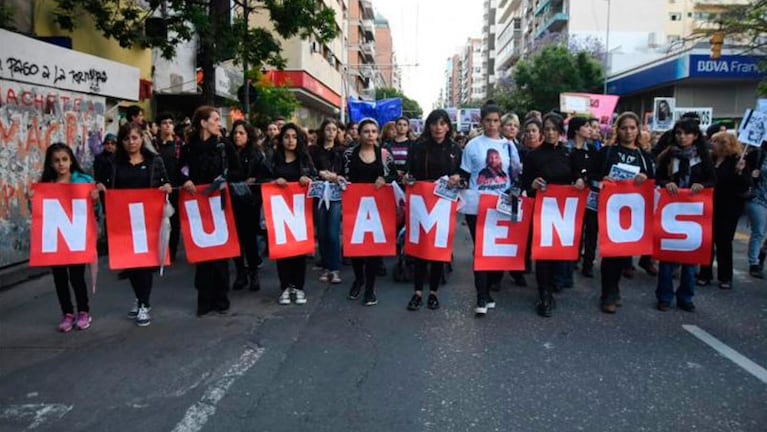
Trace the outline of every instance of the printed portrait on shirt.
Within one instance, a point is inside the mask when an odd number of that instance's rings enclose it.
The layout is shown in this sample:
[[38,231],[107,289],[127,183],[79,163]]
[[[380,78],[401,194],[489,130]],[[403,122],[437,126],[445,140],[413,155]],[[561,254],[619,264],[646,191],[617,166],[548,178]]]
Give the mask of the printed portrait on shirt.
[[489,149],[486,154],[485,165],[486,165],[478,174],[476,182],[479,190],[494,190],[492,191],[505,190],[508,186],[508,175],[503,169],[503,163],[501,155],[499,151],[495,149]]

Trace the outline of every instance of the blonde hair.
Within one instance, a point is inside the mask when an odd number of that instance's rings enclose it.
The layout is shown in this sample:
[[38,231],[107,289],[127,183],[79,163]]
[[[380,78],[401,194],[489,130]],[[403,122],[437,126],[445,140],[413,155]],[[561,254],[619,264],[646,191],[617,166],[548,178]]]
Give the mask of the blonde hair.
[[723,156],[725,157],[742,153],[743,147],[734,134],[725,131],[714,133],[711,139],[712,143],[717,142],[722,143],[722,148],[723,154],[718,156]]

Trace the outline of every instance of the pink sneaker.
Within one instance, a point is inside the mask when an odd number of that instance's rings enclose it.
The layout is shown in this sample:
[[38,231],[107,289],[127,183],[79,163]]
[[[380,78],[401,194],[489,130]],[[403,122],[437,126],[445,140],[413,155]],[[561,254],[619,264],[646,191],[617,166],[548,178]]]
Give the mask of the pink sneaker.
[[91,317],[88,312],[79,312],[77,316],[76,326],[78,330],[84,330],[90,327],[91,319]]
[[58,327],[59,332],[68,332],[72,330],[74,323],[75,319],[74,314],[69,313],[65,314]]

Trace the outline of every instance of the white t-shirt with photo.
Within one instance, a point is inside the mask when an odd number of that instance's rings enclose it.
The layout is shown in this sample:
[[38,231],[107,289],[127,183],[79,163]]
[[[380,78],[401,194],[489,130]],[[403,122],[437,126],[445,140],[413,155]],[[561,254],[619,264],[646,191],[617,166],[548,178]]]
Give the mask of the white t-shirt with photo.
[[[511,184],[511,174],[510,165],[518,170],[521,165],[516,147],[504,138],[494,139],[481,135],[468,142],[463,151],[461,165],[461,169],[470,173],[469,189],[485,193],[501,194],[507,192]],[[494,166],[493,161],[500,155],[501,164],[499,170]]]

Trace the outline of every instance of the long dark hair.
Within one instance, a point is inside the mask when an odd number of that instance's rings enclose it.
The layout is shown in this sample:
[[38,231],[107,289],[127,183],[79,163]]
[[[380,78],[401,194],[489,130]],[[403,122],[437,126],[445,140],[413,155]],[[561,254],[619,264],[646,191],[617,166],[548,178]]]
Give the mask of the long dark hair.
[[437,109],[430,112],[425,122],[423,132],[419,139],[419,142],[435,141],[430,130],[431,125],[436,124],[439,120],[443,120],[448,126],[448,131],[446,135],[446,141],[452,139],[453,131],[453,125],[447,112],[443,109]]
[[301,165],[304,165],[311,162],[308,152],[307,138],[302,128],[291,122],[284,125],[281,130],[277,138],[277,144],[274,156],[279,162],[285,162],[285,149],[283,141],[286,131],[291,129],[296,132],[297,144],[295,151],[297,159]]
[[[327,140],[325,133],[325,128],[330,124],[334,124],[339,130],[340,127],[337,121],[333,119],[328,118],[323,121],[320,126],[317,130],[317,145],[323,148]],[[339,134],[337,133],[333,143],[334,148],[342,144],[339,137]]]
[[234,144],[234,134],[237,127],[242,126],[245,131],[247,139],[245,147],[246,150],[249,150],[255,147],[260,149],[260,146],[257,141],[255,129],[247,122],[241,119],[238,119],[233,122],[229,136],[229,140]]
[[204,105],[197,108],[194,112],[191,122],[191,124],[187,132],[186,141],[189,142],[192,138],[196,138],[202,140],[202,135],[201,133],[202,129],[201,124],[202,120],[207,120],[216,109],[215,107],[206,105]]
[[140,125],[133,123],[128,123],[122,126],[121,126],[118,132],[115,156],[115,161],[125,161],[129,160],[129,156],[124,147],[123,141],[129,136],[132,131],[136,131],[141,138],[141,145],[140,152],[145,160],[151,160],[154,156],[145,146],[143,131]]
[[53,153],[60,151],[65,151],[68,155],[71,161],[70,170],[71,173],[78,172],[82,173],[84,172],[81,167],[71,148],[63,142],[57,142],[51,144],[46,150],[43,172],[40,181],[43,182],[52,182],[58,179],[58,175],[52,166],[52,161]]

